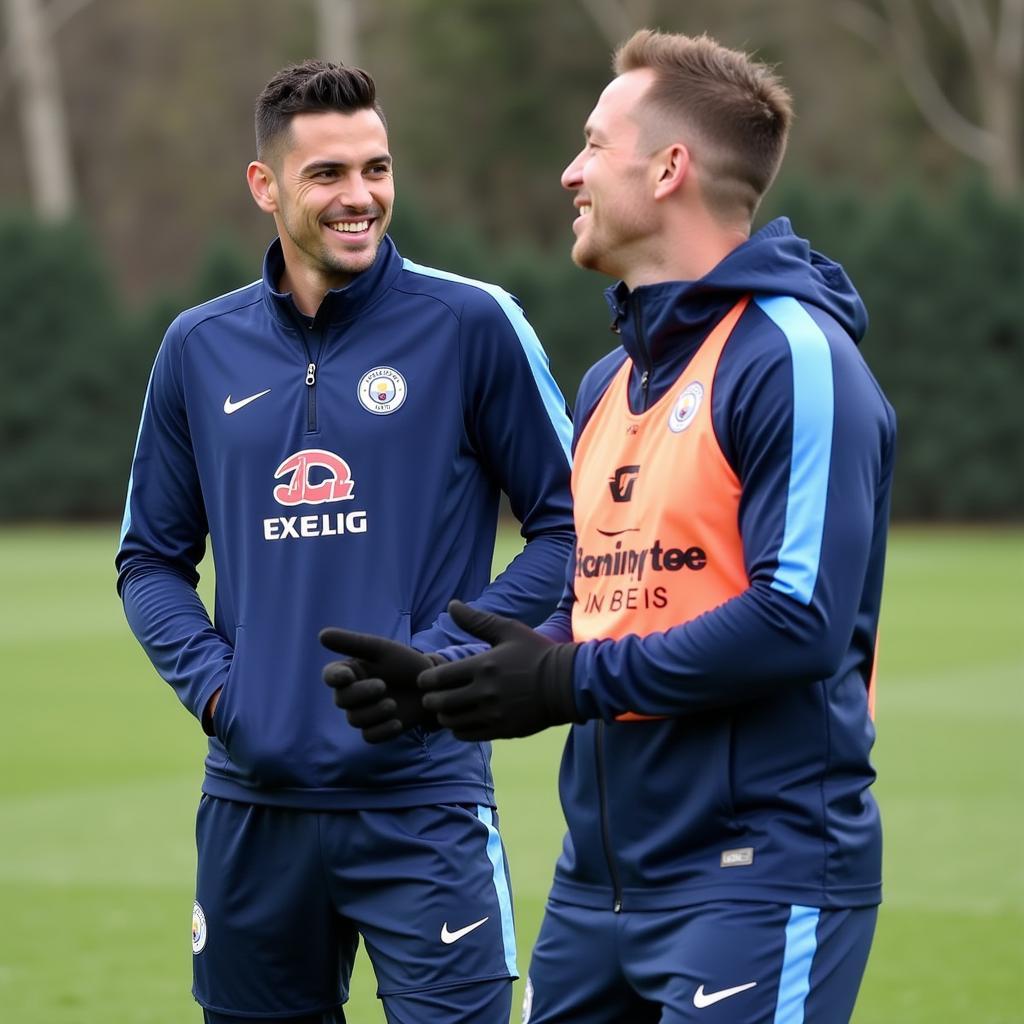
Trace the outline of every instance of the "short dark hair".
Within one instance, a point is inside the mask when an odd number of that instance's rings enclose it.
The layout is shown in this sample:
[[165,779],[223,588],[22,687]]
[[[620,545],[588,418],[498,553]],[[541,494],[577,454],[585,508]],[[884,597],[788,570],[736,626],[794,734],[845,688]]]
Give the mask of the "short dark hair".
[[793,115],[790,95],[772,68],[739,51],[726,48],[706,35],[695,37],[640,30],[624,43],[614,55],[614,70],[619,74],[644,68],[654,71],[655,79],[643,100],[656,112],[659,136],[666,126],[683,124],[692,138],[685,140],[696,148],[695,161],[702,170],[701,185],[709,205],[725,214],[741,209],[751,217],[774,178],[783,156]]
[[387,128],[384,112],[376,100],[376,86],[370,74],[364,70],[319,60],[309,59],[282,69],[267,84],[258,98],[255,111],[255,126],[257,159],[263,160],[281,136],[287,132],[293,117],[301,113],[334,111],[349,114],[366,109],[373,109]]

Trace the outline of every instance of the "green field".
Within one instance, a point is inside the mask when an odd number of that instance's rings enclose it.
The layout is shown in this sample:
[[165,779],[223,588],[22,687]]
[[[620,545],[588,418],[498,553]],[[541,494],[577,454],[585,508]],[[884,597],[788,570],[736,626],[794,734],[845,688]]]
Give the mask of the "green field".
[[[114,591],[111,562],[116,530],[0,530],[0,708],[0,902],[7,923],[0,934],[0,1021],[21,1024],[180,1024],[201,1019],[189,994],[191,963],[189,936],[194,876],[193,820],[205,741],[198,727],[154,673],[125,625]],[[878,699],[877,788],[886,827],[885,900],[856,1024],[1009,1024],[1024,1019],[1024,531],[898,531],[892,539],[883,619]],[[495,771],[516,899],[521,970],[527,966],[563,828],[554,789],[560,734],[495,745]],[[350,1024],[383,1022],[367,962],[359,962],[349,1009]]]

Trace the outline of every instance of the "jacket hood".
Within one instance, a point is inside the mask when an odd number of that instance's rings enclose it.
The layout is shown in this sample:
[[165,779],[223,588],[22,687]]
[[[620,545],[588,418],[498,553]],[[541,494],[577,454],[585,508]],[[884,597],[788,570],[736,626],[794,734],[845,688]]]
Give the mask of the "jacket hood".
[[866,308],[842,266],[810,248],[808,241],[794,234],[787,217],[773,220],[729,254],[702,278],[694,281],[673,281],[638,287],[631,292],[622,280],[604,292],[613,316],[613,328],[621,333],[624,346],[633,358],[645,350],[653,361],[681,334],[699,333],[703,337],[736,301],[746,294],[789,296],[819,308],[832,316],[858,344],[868,328]]

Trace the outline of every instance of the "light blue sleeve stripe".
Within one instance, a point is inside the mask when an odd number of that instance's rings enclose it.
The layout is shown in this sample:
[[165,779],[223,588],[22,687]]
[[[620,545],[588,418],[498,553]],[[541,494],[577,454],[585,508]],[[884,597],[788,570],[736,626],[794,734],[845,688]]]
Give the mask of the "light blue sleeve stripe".
[[142,427],[145,420],[149,397],[156,365],[154,361],[146,388],[132,460],[132,468],[130,473],[118,547],[120,549],[131,526],[131,501],[133,488],[135,460],[137,456]]
[[478,805],[477,810],[478,817],[485,825],[488,831],[487,854],[492,865],[493,879],[500,911],[505,962],[510,975],[518,976],[516,953],[516,945],[511,896],[506,875],[503,848],[500,836],[493,824],[493,814],[489,807]]
[[550,371],[548,358],[538,337],[519,306],[506,291],[497,286],[435,269],[418,265],[407,259],[403,259],[404,269],[413,273],[475,287],[492,296],[514,329],[526,356],[544,405],[567,460],[571,463],[572,426],[566,411],[566,403]]
[[818,908],[793,905],[786,929],[785,948],[779,984],[779,991],[773,1024],[803,1024],[805,1017],[805,1003],[810,987],[810,972],[816,949],[816,931],[820,913]]
[[833,374],[830,348],[823,332],[800,303],[792,297],[775,296],[755,299],[757,304],[785,335],[791,352],[793,372],[793,436],[784,535],[779,552],[779,564],[771,587],[805,604],[810,604],[818,574],[825,517],[831,457],[834,409]]

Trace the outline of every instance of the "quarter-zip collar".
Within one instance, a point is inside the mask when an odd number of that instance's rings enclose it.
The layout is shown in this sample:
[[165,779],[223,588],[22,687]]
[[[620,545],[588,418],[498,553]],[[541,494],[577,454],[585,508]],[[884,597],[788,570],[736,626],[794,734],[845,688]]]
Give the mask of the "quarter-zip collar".
[[402,260],[389,236],[385,236],[381,243],[374,263],[366,270],[354,276],[349,284],[341,288],[329,290],[324,297],[312,321],[298,309],[291,293],[277,291],[277,284],[284,270],[284,260],[280,239],[276,237],[267,250],[263,264],[263,290],[265,303],[272,314],[279,322],[301,331],[308,331],[311,326],[318,328],[351,320],[357,317],[382,298],[402,269]]

